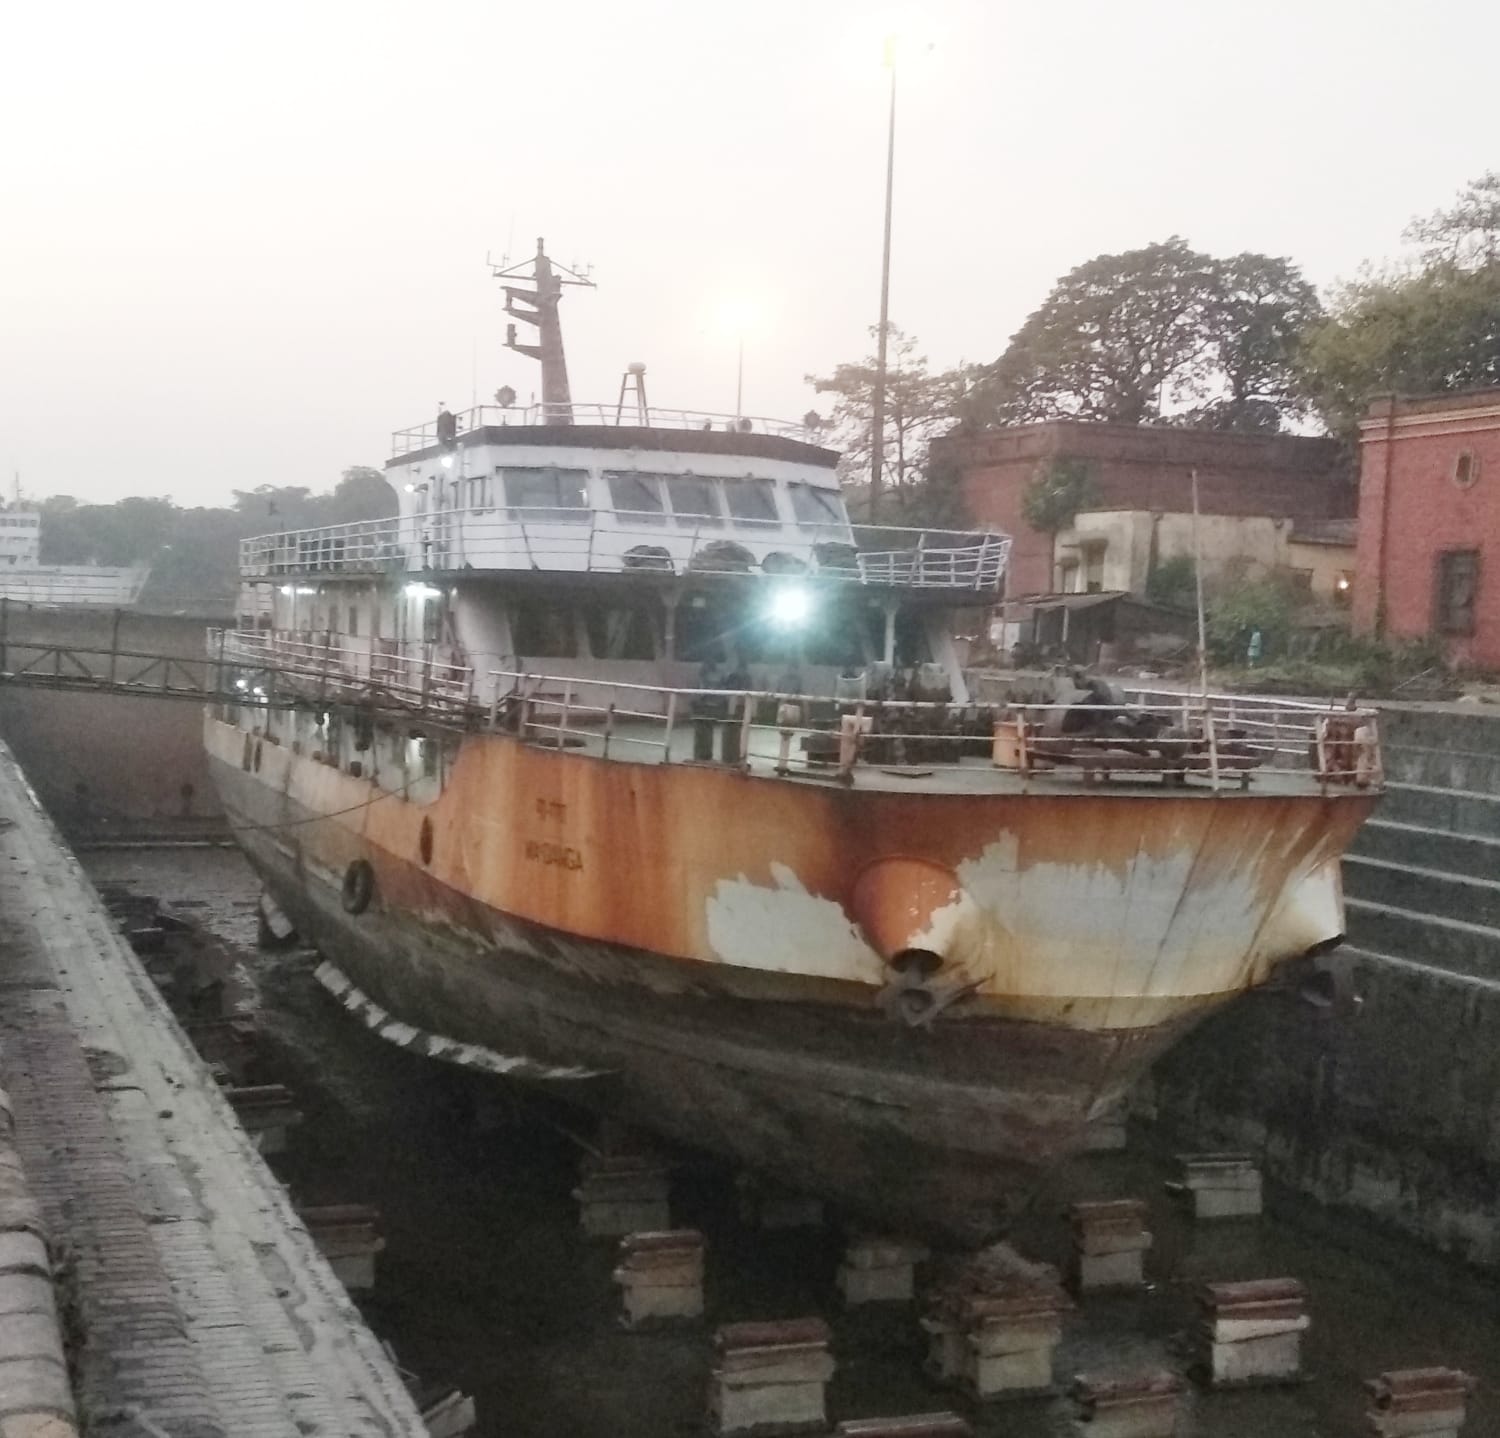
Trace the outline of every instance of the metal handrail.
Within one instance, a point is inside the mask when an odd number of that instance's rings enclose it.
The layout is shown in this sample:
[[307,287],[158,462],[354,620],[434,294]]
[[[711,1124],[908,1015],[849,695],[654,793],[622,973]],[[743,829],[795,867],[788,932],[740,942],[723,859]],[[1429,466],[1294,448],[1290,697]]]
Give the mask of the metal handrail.
[[[736,416],[723,413],[649,406],[644,426],[639,422],[639,412],[633,409],[622,412],[617,403],[572,402],[572,426],[710,431],[751,434],[768,434],[818,443],[822,437],[821,431],[802,422],[763,416]],[[487,427],[555,427],[559,422],[551,416],[551,407],[540,403],[526,406],[483,405],[454,413],[455,434],[460,436]],[[421,424],[396,431],[392,435],[392,456],[398,457],[440,444],[436,417]]]
[[626,573],[751,573],[788,581],[798,573],[875,585],[989,592],[999,587],[1009,555],[1010,538],[993,532],[851,525],[826,522],[753,526],[725,518],[686,517],[587,507],[482,505],[253,536],[240,542],[240,569],[245,578],[291,578],[322,573],[420,573],[461,569]]

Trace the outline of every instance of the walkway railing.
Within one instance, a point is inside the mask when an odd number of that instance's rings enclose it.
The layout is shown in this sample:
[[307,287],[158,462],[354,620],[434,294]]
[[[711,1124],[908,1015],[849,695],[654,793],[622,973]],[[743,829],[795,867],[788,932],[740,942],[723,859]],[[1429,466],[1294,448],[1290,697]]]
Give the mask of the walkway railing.
[[588,508],[490,506],[262,534],[240,542],[240,571],[245,578],[312,577],[317,575],[490,570],[546,570],[567,573],[755,574],[784,580],[797,575],[903,588],[997,591],[1009,554],[1010,538],[996,533],[822,523],[795,526],[763,521],[726,521]]
[[[803,423],[760,416],[736,416],[720,413],[649,406],[643,416],[638,404],[572,402],[572,427],[594,426],[768,434],[819,444],[826,437],[820,430]],[[542,404],[527,406],[478,406],[454,414],[456,437],[487,427],[538,426],[556,425]],[[399,457],[439,445],[436,417],[424,423],[392,433],[392,457]]]
[[765,691],[689,689],[496,670],[487,726],[558,746],[634,758],[654,754],[663,762],[696,761],[770,767],[779,775],[798,773],[853,782],[861,765],[895,776],[923,777],[947,770],[999,769],[1060,780],[1101,781],[1113,775],[1158,775],[1163,782],[1205,781],[1213,787],[1249,787],[1253,775],[1273,775],[1313,787],[1379,787],[1383,782],[1375,710],[1331,708],[1274,699],[1143,690],[1127,691],[1125,705],[1008,705],[998,710],[940,702],[818,697]]

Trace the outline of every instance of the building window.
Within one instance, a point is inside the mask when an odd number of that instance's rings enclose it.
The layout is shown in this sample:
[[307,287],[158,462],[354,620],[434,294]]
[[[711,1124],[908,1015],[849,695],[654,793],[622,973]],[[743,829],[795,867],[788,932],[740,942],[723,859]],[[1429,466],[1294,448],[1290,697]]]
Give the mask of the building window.
[[1471,487],[1478,478],[1479,466],[1478,456],[1471,450],[1463,450],[1455,457],[1452,473],[1453,482],[1459,487],[1466,489]]
[[1436,585],[1436,628],[1440,634],[1459,636],[1473,635],[1475,627],[1475,610],[1479,573],[1479,553],[1475,550],[1446,551],[1437,556]]

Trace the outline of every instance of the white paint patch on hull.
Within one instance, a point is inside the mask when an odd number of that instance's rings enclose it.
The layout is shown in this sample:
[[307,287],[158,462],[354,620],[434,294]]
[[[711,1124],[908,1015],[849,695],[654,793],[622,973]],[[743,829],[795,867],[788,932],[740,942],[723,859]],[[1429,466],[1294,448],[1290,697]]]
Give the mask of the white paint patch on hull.
[[706,905],[709,946],[722,962],[747,968],[882,985],[887,977],[882,961],[838,902],[810,894],[793,871],[781,864],[771,865],[775,889],[755,884],[744,877],[718,882]]

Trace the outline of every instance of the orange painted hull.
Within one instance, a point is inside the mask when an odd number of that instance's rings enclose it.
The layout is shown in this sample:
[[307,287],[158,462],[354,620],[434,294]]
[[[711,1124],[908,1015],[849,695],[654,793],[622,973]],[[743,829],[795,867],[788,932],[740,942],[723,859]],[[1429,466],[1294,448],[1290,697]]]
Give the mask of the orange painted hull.
[[[588,1100],[680,1137],[882,1210],[974,1232],[994,1226],[1009,1194],[1078,1146],[1088,1120],[1196,1019],[1339,929],[1337,860],[1374,798],[1081,789],[1007,795],[917,794],[761,779],[714,766],[634,764],[545,749],[505,736],[466,737],[440,795],[421,805],[266,742],[256,769],[240,730],[209,719],[207,740],[215,778],[231,816],[258,827],[241,840],[283,906],[364,990],[399,1018],[437,1033],[543,1059],[610,1069]],[[952,1003],[925,1026],[908,1028],[882,1002],[893,977],[887,960],[911,949],[933,957]],[[339,883],[356,859],[374,868],[376,902],[356,917],[339,907]]]

